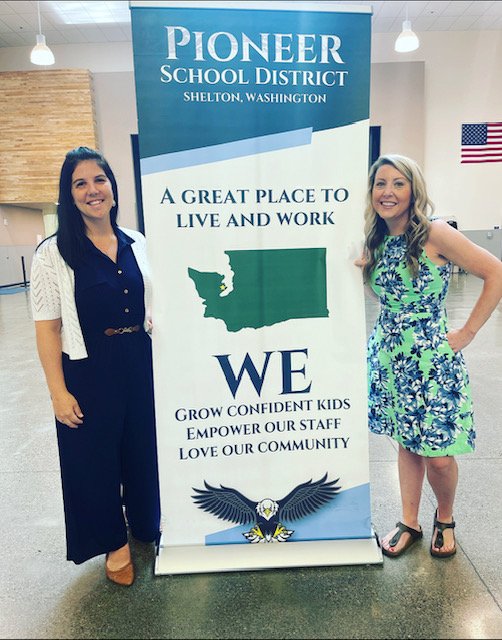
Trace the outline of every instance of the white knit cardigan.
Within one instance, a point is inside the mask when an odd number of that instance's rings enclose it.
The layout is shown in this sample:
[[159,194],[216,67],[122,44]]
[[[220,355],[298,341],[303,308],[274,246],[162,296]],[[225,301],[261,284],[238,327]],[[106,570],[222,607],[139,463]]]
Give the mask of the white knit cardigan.
[[[64,260],[58,250],[56,237],[51,237],[40,246],[34,256],[31,269],[30,284],[32,313],[34,321],[62,319],[61,335],[63,352],[67,354],[71,360],[83,359],[88,357],[78,316],[74,292],[75,286],[75,279],[74,272]],[[121,228],[124,233],[134,240],[131,246],[143,278],[145,295],[145,330],[149,331],[149,326],[151,303],[151,283],[146,253],[146,244],[145,237],[138,231]]]

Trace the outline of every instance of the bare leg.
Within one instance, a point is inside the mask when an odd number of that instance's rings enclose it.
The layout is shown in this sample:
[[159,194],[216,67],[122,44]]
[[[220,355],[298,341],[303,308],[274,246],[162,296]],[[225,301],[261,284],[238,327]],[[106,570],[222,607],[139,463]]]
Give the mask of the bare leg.
[[[413,453],[399,445],[398,458],[398,466],[402,508],[402,523],[414,529],[421,530],[418,521],[418,514],[425,471],[425,461],[423,457]],[[403,533],[398,543],[395,547],[389,547],[389,541],[395,534],[398,530],[394,528],[381,541],[383,547],[397,553],[408,541],[410,536],[407,532]]]
[[118,571],[129,563],[131,559],[129,544],[127,542],[124,546],[114,551],[109,552],[107,559],[107,564],[108,568],[112,571]]
[[[427,458],[427,477],[436,497],[438,505],[438,510],[437,517],[440,522],[450,523],[453,519],[453,507],[458,479],[458,466],[454,457],[444,456],[445,457],[431,458]],[[447,529],[443,532],[444,544],[440,551],[445,552],[453,550],[455,546],[454,534],[452,529]],[[434,531],[433,538],[433,544],[436,536],[437,531]]]

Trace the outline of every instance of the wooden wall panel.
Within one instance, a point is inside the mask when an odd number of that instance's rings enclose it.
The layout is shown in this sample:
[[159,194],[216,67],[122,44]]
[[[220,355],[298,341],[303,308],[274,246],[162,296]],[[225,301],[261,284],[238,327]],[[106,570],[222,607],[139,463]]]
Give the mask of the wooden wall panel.
[[34,204],[53,203],[57,200],[60,169],[67,151],[80,145],[98,148],[92,80],[89,70],[70,69],[66,70],[41,70],[22,72],[0,72],[0,203],[11,204]]

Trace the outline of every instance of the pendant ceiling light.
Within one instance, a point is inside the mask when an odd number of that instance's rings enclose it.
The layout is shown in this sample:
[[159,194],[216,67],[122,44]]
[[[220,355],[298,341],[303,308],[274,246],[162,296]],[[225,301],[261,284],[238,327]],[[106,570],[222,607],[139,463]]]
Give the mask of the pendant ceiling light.
[[36,37],[36,44],[31,52],[30,59],[31,63],[38,65],[42,65],[47,66],[55,63],[55,59],[51,49],[47,46],[45,37],[42,33],[41,27],[40,4],[39,0],[37,0],[38,17],[39,27],[39,32]]
[[396,52],[409,52],[418,49],[419,45],[419,40],[416,34],[411,30],[411,22],[408,18],[408,3],[406,3],[406,18],[402,24],[402,31],[396,40],[394,48]]

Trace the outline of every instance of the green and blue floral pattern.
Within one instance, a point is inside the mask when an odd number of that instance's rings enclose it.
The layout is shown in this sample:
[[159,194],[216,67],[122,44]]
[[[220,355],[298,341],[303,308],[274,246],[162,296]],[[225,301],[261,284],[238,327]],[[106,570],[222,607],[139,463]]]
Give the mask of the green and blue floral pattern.
[[368,342],[369,429],[374,433],[389,435],[408,450],[427,457],[453,455],[474,451],[475,434],[468,374],[462,353],[455,354],[449,345],[446,336],[448,330],[445,303],[450,274],[449,265],[439,266],[434,264],[423,251],[419,261],[420,267],[418,275],[414,280],[406,264],[404,236],[387,236],[384,241],[380,257],[371,279],[371,286],[380,299],[380,313]]

